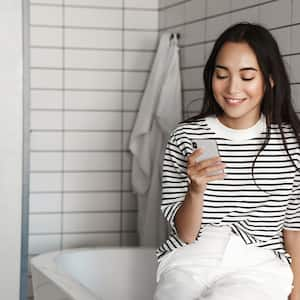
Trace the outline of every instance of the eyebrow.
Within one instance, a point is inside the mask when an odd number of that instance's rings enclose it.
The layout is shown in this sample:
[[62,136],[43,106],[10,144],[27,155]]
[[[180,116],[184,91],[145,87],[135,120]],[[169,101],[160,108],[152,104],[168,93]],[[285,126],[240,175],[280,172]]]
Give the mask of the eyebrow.
[[[259,71],[255,68],[251,67],[243,67],[245,68],[241,68],[240,71],[250,70],[257,71]],[[223,69],[228,70],[228,68],[224,66],[220,65],[216,65],[215,68],[219,68]]]

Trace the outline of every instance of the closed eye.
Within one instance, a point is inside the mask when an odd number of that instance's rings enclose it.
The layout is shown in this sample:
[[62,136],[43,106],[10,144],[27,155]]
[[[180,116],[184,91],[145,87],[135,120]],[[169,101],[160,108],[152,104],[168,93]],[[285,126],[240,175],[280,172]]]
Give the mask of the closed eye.
[[[227,76],[221,76],[217,75],[216,78],[219,79],[225,79],[229,77]],[[251,78],[242,78],[242,80],[247,81],[253,80],[255,78],[253,77]]]

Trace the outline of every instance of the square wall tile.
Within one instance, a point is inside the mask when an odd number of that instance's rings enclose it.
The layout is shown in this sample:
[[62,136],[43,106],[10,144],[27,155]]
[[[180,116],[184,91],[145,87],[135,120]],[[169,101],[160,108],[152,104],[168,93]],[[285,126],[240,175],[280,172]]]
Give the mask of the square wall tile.
[[125,31],[124,34],[124,46],[125,50],[131,49],[132,50],[139,50],[137,49],[144,50],[156,50],[157,44],[158,33],[156,32],[141,32],[129,31]]
[[137,212],[123,212],[122,217],[122,230],[125,231],[135,231],[137,228]]
[[65,0],[65,5],[71,5],[82,6],[105,7],[109,7],[122,8],[122,1],[124,0],[113,0],[115,1],[107,0]]
[[106,150],[110,151],[119,150],[122,148],[121,141],[121,132],[115,132],[65,132],[65,150],[68,151],[97,151],[97,150],[101,151]]
[[32,131],[30,137],[30,150],[33,151],[58,151],[62,150],[63,146],[63,141],[62,136],[63,138],[63,133],[61,132],[40,132]]
[[107,231],[120,231],[120,213],[112,212],[110,213],[69,213],[64,215],[63,222],[63,228],[66,233],[82,233],[86,232],[90,233],[92,232]]
[[142,1],[138,0],[125,0],[124,4],[125,8],[134,8],[157,9],[159,8],[159,0]]
[[59,6],[54,6],[34,5],[30,5],[30,24],[33,25],[45,25],[52,26],[50,25],[58,26],[62,26],[63,14],[63,8]]
[[71,234],[67,233],[69,234],[63,234],[63,249],[74,248],[88,247],[115,246],[119,246],[120,244],[120,233],[85,233]]
[[208,0],[210,1],[206,1],[206,16],[210,16],[227,12],[231,10],[231,0],[221,0],[223,1],[215,0]]
[[298,112],[299,114],[300,110],[300,84],[295,84],[291,85],[292,96],[292,100],[294,107],[297,113]]
[[31,114],[30,130],[62,130],[63,126],[62,122],[63,118],[63,114],[62,111],[32,111]]
[[63,107],[63,93],[62,91],[50,90],[31,90],[30,95],[31,95],[30,102],[31,109],[46,109],[44,110],[51,109],[62,109]]
[[127,70],[141,70],[146,71],[150,69],[152,65],[154,58],[155,53],[149,52],[145,52],[129,51],[125,51],[124,54],[124,68]]
[[248,7],[250,7],[257,4],[257,2],[260,2],[256,0],[231,0],[231,8],[232,10],[239,9],[244,9]]
[[112,112],[90,111],[66,111],[65,114],[65,129],[70,130],[121,130],[121,112]]
[[292,0],[292,22],[293,24],[296,23],[300,22],[300,1],[298,0]]
[[57,4],[61,5],[63,4],[63,0],[30,0],[30,3],[33,4]]
[[65,7],[65,25],[68,26],[88,27],[111,28],[122,28],[122,10],[110,9],[98,9],[82,7]]
[[126,130],[131,131],[133,129],[136,119],[136,113],[134,112],[124,112],[123,115],[123,130]]
[[123,191],[127,191],[127,192],[132,190],[131,177],[131,172],[123,171],[122,176],[123,180],[122,178],[122,189]]
[[122,92],[98,91],[65,91],[65,109],[80,110],[121,110],[122,104]]
[[30,46],[32,47],[36,46],[51,47],[62,47],[63,43],[63,33],[62,28],[57,28],[37,27],[31,27],[30,30]]
[[203,101],[204,91],[202,90],[198,90],[200,91],[190,91],[184,92],[184,111],[187,112],[193,112],[200,113],[202,107]]
[[270,29],[271,28],[275,28],[281,26],[290,24],[291,20],[291,3],[290,1],[282,0],[276,0],[278,1],[273,1],[264,5],[259,6],[259,22],[263,25]]
[[133,30],[140,29],[154,30],[157,31],[158,29],[158,12],[156,11],[148,10],[150,11],[134,10],[125,10],[124,13],[125,22],[124,24],[124,28],[128,30],[129,29],[135,29]]
[[189,67],[196,66],[200,66],[204,64],[204,55],[205,49],[204,44],[200,44],[200,45],[191,46],[183,48],[183,52],[182,67]]
[[197,67],[197,68],[190,69],[186,69],[182,72],[183,86],[184,89],[198,89],[203,88],[202,76],[203,72],[203,68],[201,68]]
[[147,78],[148,80],[149,73],[147,72],[124,72],[124,89],[129,90],[138,91],[142,91],[145,89]]
[[62,195],[61,193],[31,193],[29,198],[30,208],[30,213],[46,213],[59,212],[61,211]]
[[63,63],[62,59],[63,55],[63,51],[60,49],[56,49],[36,48],[31,48],[30,53],[30,66],[33,67],[37,67],[42,68],[40,67],[55,68],[61,68],[63,67]]
[[176,6],[170,7],[165,10],[165,27],[167,27],[167,28],[176,26],[181,25],[186,21],[184,20],[185,14],[185,3],[183,3],[181,4]]
[[140,104],[143,94],[143,92],[128,91],[123,93],[124,105],[124,111],[137,111],[139,108]]
[[59,214],[31,214],[29,217],[29,232],[30,234],[34,234],[59,233],[61,230],[61,215]]
[[300,81],[300,55],[294,55],[290,57],[290,61],[291,71],[290,76],[291,82],[295,82],[299,83]]
[[60,249],[61,239],[61,236],[57,234],[52,235],[54,234],[48,235],[50,234],[47,234],[43,235],[29,235],[29,254],[32,255],[36,255],[48,252],[61,250]]
[[62,171],[63,163],[63,153],[61,152],[32,152],[30,156],[30,167],[31,171],[59,171],[57,172]]
[[204,50],[205,48],[204,54],[205,52],[204,59],[204,63],[206,63],[213,48],[215,42],[208,42],[204,44]]
[[120,51],[93,50],[91,49],[85,50],[75,49],[65,49],[65,66],[66,68],[99,69],[115,69],[120,70],[122,67],[122,52]]
[[65,32],[65,47],[91,48],[112,49],[122,49],[122,32],[118,31],[94,29],[74,29],[66,28],[64,32]]
[[121,152],[111,152],[113,153],[107,152],[64,152],[64,169],[66,172],[73,171],[121,171]]
[[190,0],[192,1],[187,1],[185,4],[185,12],[186,16],[185,17],[185,21],[189,21],[188,22],[204,18],[205,16],[205,8],[206,4],[204,3],[207,1],[203,0]]
[[254,7],[243,10],[239,10],[235,12],[231,13],[230,17],[231,19],[231,24],[234,24],[239,22],[243,22],[245,21],[253,23],[257,23],[259,19],[259,8],[257,7]]
[[101,191],[119,191],[121,187],[121,175],[117,172],[81,172],[79,173],[64,173],[64,190],[68,192]]
[[291,51],[292,53],[296,53],[300,52],[300,25],[296,25],[298,26],[292,26],[290,30],[291,30]]
[[205,40],[205,22],[203,21],[199,21],[199,22],[188,24],[185,26],[184,41],[184,45],[187,45],[201,42]]
[[225,28],[229,27],[231,23],[230,15],[228,14],[226,15],[218,16],[213,18],[207,19],[206,30],[206,40],[216,40],[221,33],[225,30]]
[[63,80],[63,74],[62,70],[39,69],[32,69],[30,74],[31,78],[31,88],[37,88],[42,89],[40,88],[49,89],[60,89],[62,88]]
[[102,211],[120,211],[120,203],[121,197],[120,193],[116,192],[96,192],[92,193],[65,193],[64,195],[63,208],[64,212],[83,212],[87,211],[91,212]]
[[121,238],[122,246],[137,246],[138,244],[138,234],[135,232],[122,232]]
[[30,192],[61,192],[62,190],[62,173],[31,173],[30,176]]
[[288,54],[291,53],[291,49],[290,32],[290,28],[288,27],[284,27],[286,28],[277,29],[272,31],[272,34],[275,38],[279,46],[280,51],[282,55]]
[[65,70],[65,88],[68,89],[108,89],[121,89],[121,72],[115,71],[96,71],[74,70]]

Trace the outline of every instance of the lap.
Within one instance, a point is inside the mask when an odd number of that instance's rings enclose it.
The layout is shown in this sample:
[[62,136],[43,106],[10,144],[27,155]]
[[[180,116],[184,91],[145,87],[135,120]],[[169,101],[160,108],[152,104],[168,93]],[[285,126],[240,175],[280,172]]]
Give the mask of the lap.
[[293,278],[291,269],[289,265],[281,261],[277,258],[274,259],[259,265],[239,270],[235,272],[229,273],[217,279],[209,290],[206,297],[199,298],[199,299],[212,300],[222,299],[223,300],[239,300],[237,299],[250,300],[254,299],[259,300],[271,299],[274,300],[286,300],[291,291]]

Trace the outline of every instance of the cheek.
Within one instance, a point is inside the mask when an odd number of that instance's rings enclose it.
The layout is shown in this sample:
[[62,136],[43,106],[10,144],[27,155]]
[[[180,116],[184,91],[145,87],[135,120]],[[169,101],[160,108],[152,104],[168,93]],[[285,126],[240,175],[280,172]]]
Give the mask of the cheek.
[[219,81],[213,79],[212,82],[212,87],[213,93],[214,95],[218,95],[222,90],[223,89],[222,84],[222,83],[223,82]]
[[260,82],[253,82],[253,84],[250,84],[248,85],[246,91],[247,89],[248,94],[254,97],[258,97],[261,98],[263,96],[264,92],[263,84]]

